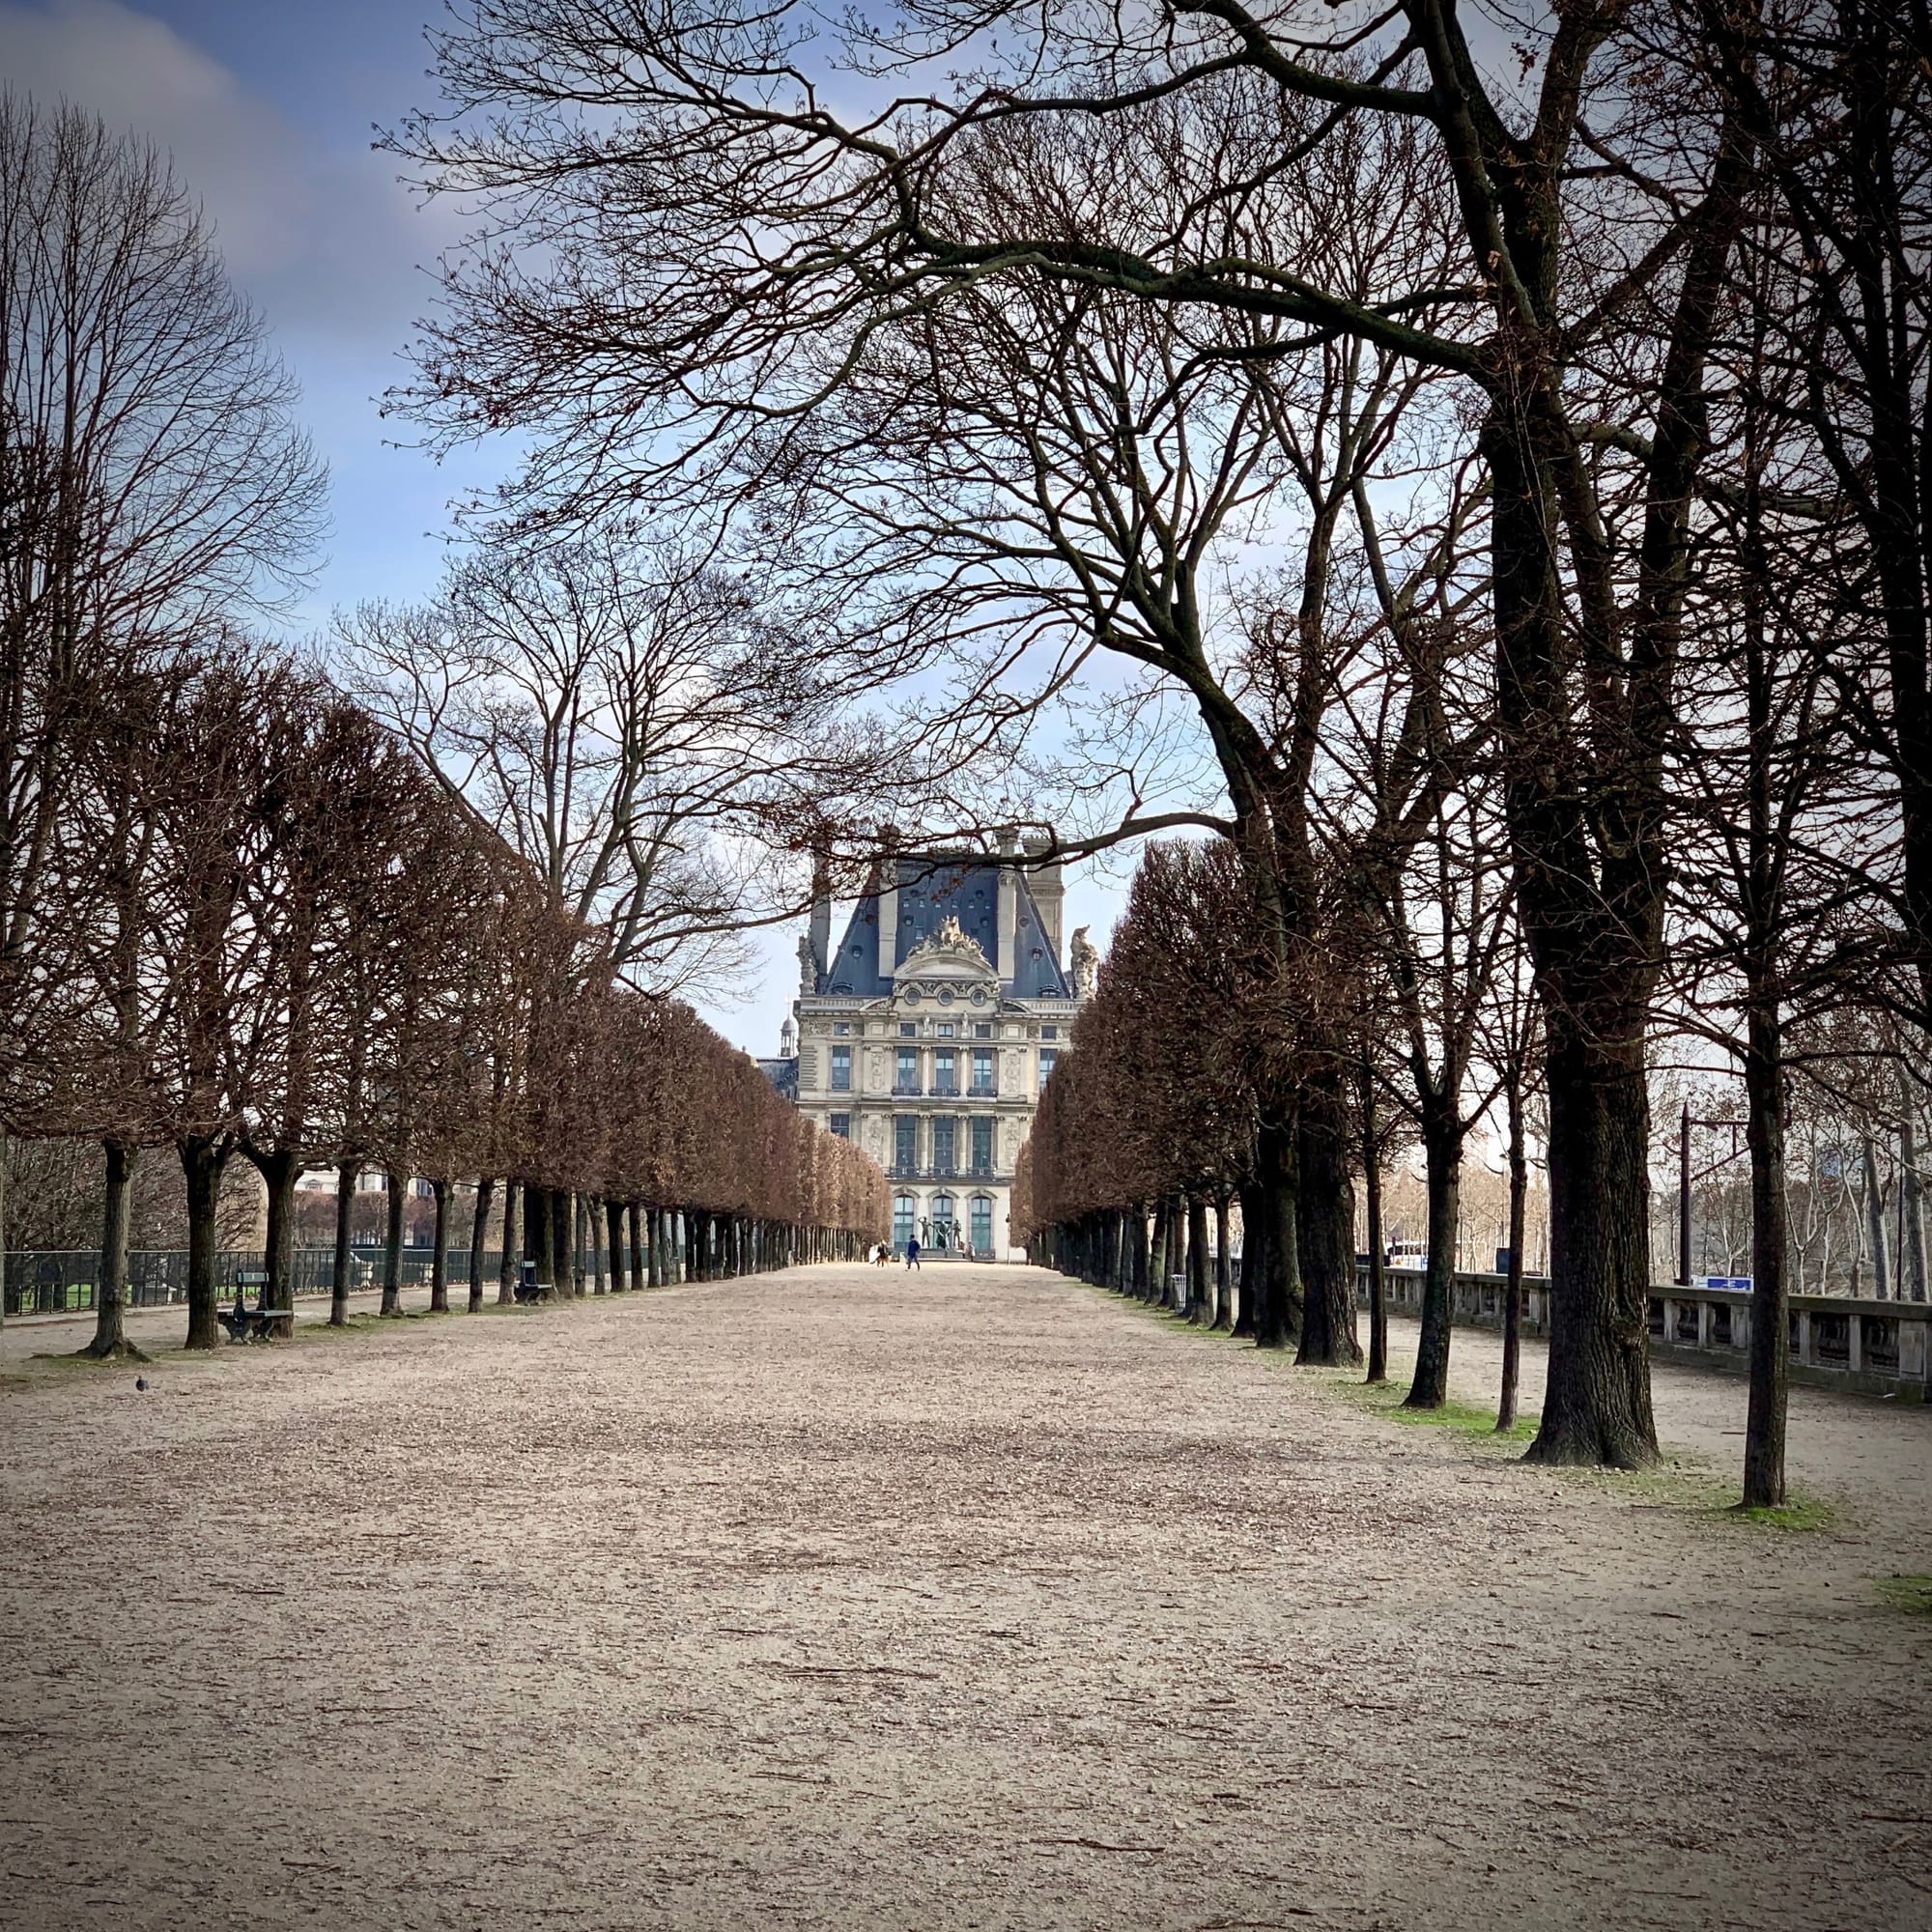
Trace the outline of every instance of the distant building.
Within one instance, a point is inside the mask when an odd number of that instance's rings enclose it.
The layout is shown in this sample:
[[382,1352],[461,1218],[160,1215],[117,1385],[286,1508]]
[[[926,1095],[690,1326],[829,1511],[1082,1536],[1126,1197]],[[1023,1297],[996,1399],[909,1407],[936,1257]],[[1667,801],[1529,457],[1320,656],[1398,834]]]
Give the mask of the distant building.
[[[801,989],[796,1002],[792,1093],[803,1112],[869,1153],[892,1180],[893,1239],[1001,1258],[1020,1258],[1007,1224],[1013,1167],[1035,1114],[1041,1086],[1064,1046],[1091,974],[1092,953],[1079,934],[1081,989],[1062,965],[1063,884],[1059,865],[1022,867],[975,850],[897,854],[876,867],[836,949],[831,944],[832,903],[818,902],[800,949]],[[1007,838],[1000,850],[1010,862],[1020,849]]]
[[781,1028],[780,1056],[775,1058],[759,1057],[755,1063],[780,1094],[795,1102],[798,1097],[797,1082],[798,1055],[796,1023],[788,1017]]

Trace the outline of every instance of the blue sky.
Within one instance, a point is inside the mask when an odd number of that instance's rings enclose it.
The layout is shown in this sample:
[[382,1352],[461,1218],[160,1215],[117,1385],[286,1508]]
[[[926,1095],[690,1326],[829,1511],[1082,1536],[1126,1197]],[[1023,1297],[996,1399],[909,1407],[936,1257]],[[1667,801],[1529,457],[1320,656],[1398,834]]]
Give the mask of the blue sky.
[[[172,151],[183,177],[214,218],[231,275],[263,310],[273,337],[303,386],[303,416],[330,471],[332,530],[327,561],[294,629],[319,628],[331,609],[373,596],[411,600],[432,589],[446,554],[449,498],[491,481],[506,467],[503,453],[482,448],[440,466],[408,446],[409,428],[382,418],[380,394],[408,374],[403,355],[414,319],[431,304],[435,258],[462,230],[454,210],[422,210],[396,180],[393,161],[372,151],[373,132],[434,99],[422,29],[441,9],[425,0],[0,0],[0,76],[43,99],[64,96]],[[796,985],[795,928],[759,936],[766,970],[737,1006],[707,1008],[706,1017],[739,1044],[771,1053]],[[1070,877],[1066,927],[1089,923],[1103,945],[1121,896],[1116,885]]]

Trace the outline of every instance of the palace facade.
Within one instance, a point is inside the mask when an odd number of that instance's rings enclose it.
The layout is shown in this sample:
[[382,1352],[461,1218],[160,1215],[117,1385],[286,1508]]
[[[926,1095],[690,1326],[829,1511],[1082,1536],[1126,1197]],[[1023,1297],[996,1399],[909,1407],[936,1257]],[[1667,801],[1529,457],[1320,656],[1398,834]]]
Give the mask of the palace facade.
[[801,989],[796,1004],[796,1102],[807,1114],[869,1153],[892,1179],[894,1240],[1004,1260],[1024,1258],[1008,1231],[1008,1209],[1014,1165],[1047,1077],[1092,980],[1094,955],[1081,930],[1074,935],[1075,970],[1062,965],[1063,885],[1059,865],[1023,865],[1019,846],[1009,837],[996,854],[953,850],[898,855],[877,867],[835,949],[830,900],[814,905],[809,933],[800,941]]

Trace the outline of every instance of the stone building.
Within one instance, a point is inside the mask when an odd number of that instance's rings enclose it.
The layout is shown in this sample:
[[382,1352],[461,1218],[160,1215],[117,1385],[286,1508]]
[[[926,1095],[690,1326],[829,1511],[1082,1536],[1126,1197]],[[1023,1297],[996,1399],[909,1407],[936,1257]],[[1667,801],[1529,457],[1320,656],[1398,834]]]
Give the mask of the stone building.
[[[870,1154],[891,1179],[895,1244],[917,1235],[924,1246],[1018,1259],[1007,1225],[1013,1167],[1035,1113],[1038,1093],[1068,1035],[1080,999],[1091,988],[1093,951],[1075,933],[1076,971],[1062,965],[1063,882],[1058,865],[1022,867],[977,850],[899,854],[877,867],[835,949],[830,900],[817,903],[800,947],[801,989],[794,1009],[797,1030],[796,1100],[805,1113]],[[1007,838],[1000,852],[1011,861],[1020,849]]]

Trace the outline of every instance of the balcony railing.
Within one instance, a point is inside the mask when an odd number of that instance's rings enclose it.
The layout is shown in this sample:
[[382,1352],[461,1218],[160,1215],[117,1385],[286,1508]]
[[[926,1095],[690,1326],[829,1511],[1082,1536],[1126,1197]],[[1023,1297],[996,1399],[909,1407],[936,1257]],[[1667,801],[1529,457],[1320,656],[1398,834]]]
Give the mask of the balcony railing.
[[998,1168],[990,1164],[975,1164],[963,1166],[956,1162],[902,1160],[894,1159],[887,1169],[892,1179],[970,1180],[992,1182],[1007,1179]]
[[959,1090],[955,1082],[943,1079],[935,1079],[929,1090],[931,1095],[937,1097],[958,1097]]
[[895,1082],[892,1092],[894,1097],[920,1097],[923,1091],[917,1079],[910,1081],[900,1079]]
[[968,1097],[977,1098],[998,1098],[998,1090],[993,1084],[976,1082],[967,1089]]

